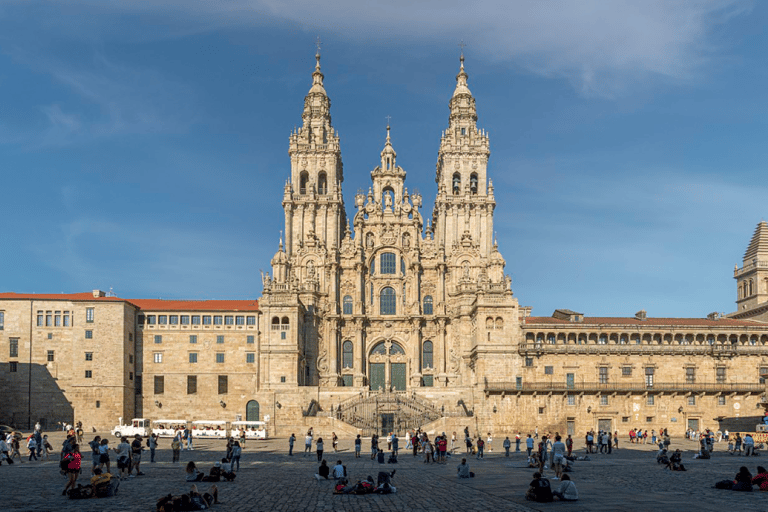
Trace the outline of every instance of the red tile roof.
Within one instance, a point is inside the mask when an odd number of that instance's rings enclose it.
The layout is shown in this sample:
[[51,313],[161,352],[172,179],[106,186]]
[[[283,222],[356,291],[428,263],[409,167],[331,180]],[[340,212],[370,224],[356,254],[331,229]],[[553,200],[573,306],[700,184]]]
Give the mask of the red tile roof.
[[686,326],[709,327],[727,326],[730,327],[750,327],[763,326],[768,327],[768,323],[746,320],[738,320],[727,318],[722,318],[718,320],[712,320],[704,318],[648,318],[644,320],[639,320],[632,317],[583,317],[583,322],[572,322],[551,317],[526,317],[524,324],[531,324],[566,325],[571,325],[575,327],[582,324],[591,327],[599,325],[644,326]]
[[143,310],[152,311],[258,311],[258,300],[203,300],[199,301],[193,300],[172,300],[150,299],[131,299],[128,301]]
[[94,297],[92,292],[68,294],[22,294],[10,292],[0,294],[0,299],[21,300],[49,300],[101,302],[127,302],[142,310],[165,311],[259,311],[258,300],[173,300],[151,299],[125,299],[117,297]]

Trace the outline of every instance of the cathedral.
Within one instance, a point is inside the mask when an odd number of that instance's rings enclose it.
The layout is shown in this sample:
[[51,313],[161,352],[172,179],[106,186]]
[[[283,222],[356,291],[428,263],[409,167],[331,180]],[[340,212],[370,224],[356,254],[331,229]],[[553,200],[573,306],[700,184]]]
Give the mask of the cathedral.
[[118,298],[96,290],[79,294],[0,294],[1,382],[10,393],[3,395],[0,421],[8,423],[75,421],[100,429],[113,426],[120,417],[266,421],[270,435],[284,436],[313,426],[318,431],[368,435],[421,427],[428,431],[471,431],[510,435],[535,428],[579,435],[589,429],[667,428],[675,435],[689,428],[745,430],[764,413],[768,368],[768,224],[760,222],[740,267],[736,267],[737,311],[729,315],[710,314],[707,318],[652,318],[642,311],[627,317],[597,317],[563,308],[544,318],[519,305],[493,234],[494,190],[488,171],[490,139],[480,127],[462,56],[437,156],[435,204],[431,215],[424,219],[422,196],[407,189],[405,169],[399,166],[389,127],[367,191],[354,195],[354,212],[347,213],[342,190],[343,172],[340,137],[331,123],[331,108],[318,55],[302,114],[302,125],[289,135],[290,172],[283,190],[284,232],[268,272],[262,275],[263,293],[258,301],[172,301]]

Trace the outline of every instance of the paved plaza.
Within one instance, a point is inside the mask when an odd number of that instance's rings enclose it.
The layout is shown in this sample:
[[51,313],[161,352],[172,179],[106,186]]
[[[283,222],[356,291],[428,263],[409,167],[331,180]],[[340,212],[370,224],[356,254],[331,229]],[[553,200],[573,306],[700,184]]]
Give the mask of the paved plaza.
[[[222,504],[215,506],[213,511],[330,511],[349,510],[372,511],[459,511],[532,510],[587,511],[705,510],[768,511],[768,493],[742,493],[712,489],[713,482],[732,477],[745,462],[754,475],[756,465],[768,463],[767,457],[744,458],[724,453],[725,443],[718,443],[712,460],[691,460],[697,443],[673,438],[672,448],[683,448],[687,472],[671,473],[655,463],[656,450],[650,445],[630,445],[622,440],[619,450],[610,455],[593,454],[591,461],[578,461],[571,476],[578,486],[580,502],[539,504],[526,502],[523,496],[534,471],[526,467],[523,452],[505,458],[499,451],[503,437],[493,440],[497,449],[482,460],[468,459],[476,478],[461,481],[455,476],[462,449],[446,465],[427,464],[402,449],[398,465],[379,465],[364,454],[362,459],[354,459],[352,439],[341,439],[339,453],[325,452],[324,457],[332,467],[338,458],[346,465],[351,479],[377,476],[378,471],[398,469],[393,481],[398,493],[387,495],[333,495],[331,481],[318,482],[313,476],[318,466],[315,454],[303,456],[303,438],[298,431],[297,452],[291,458],[287,454],[287,440],[248,441],[235,482],[218,482]],[[56,454],[50,462],[28,462],[0,467],[4,511],[153,511],[158,498],[169,493],[180,494],[189,491],[190,484],[185,483],[184,464],[193,459],[206,472],[225,452],[223,441],[197,441],[194,451],[182,451],[180,464],[171,464],[170,440],[162,439],[154,465],[149,463],[149,451],[145,451],[141,468],[147,475],[122,481],[118,495],[112,498],[73,500],[60,496],[66,480],[59,474]],[[63,433],[48,433],[52,446],[61,447]],[[79,480],[86,484],[91,472],[85,469]],[[204,491],[209,484],[197,483]],[[554,476],[551,471],[545,471],[547,478]],[[115,446],[114,438],[109,437],[111,446]],[[363,447],[371,446],[366,438]],[[84,462],[91,461],[87,452]],[[329,440],[330,435],[318,433]]]

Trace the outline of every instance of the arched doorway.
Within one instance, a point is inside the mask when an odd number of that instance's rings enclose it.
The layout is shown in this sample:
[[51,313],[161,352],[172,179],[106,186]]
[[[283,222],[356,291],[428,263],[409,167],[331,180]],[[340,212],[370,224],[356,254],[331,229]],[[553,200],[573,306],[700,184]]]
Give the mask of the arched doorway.
[[260,421],[260,407],[258,401],[252,400],[247,403],[246,408],[246,421]]
[[405,390],[407,381],[406,355],[402,346],[396,342],[388,341],[377,343],[372,349],[369,358],[369,386],[371,390]]

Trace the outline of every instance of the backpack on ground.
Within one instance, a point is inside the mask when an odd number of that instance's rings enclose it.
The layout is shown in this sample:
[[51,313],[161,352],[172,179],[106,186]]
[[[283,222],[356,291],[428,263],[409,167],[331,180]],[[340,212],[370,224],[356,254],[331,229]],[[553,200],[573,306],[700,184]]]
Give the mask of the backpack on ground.
[[94,497],[94,489],[92,485],[83,486],[79,483],[78,486],[69,490],[67,494],[70,499],[88,499]]

